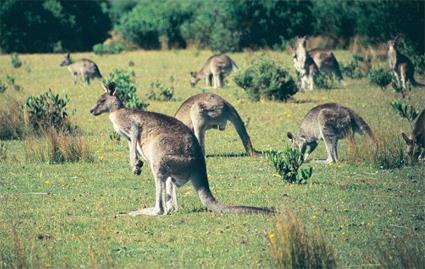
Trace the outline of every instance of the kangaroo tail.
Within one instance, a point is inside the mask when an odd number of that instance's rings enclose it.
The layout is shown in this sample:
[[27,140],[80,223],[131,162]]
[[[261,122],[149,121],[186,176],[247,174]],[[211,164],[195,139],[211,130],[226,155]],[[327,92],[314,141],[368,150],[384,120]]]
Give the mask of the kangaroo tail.
[[233,72],[239,69],[239,68],[235,62],[231,59],[230,58],[232,65],[232,70]]
[[365,135],[367,138],[370,145],[375,144],[375,138],[371,129],[368,124],[364,121],[364,119],[354,112],[352,110],[351,115],[352,116],[354,123],[355,131],[362,135]]
[[425,84],[420,83],[415,80],[414,76],[413,75],[410,79],[411,84],[416,87],[425,87]]
[[257,207],[245,206],[232,206],[224,205],[218,202],[214,197],[209,189],[208,185],[199,187],[194,186],[200,199],[203,205],[207,207],[208,210],[218,213],[234,213],[239,214],[243,213],[252,214],[274,214],[275,212],[273,209]]
[[254,148],[251,142],[251,140],[248,134],[243,121],[242,120],[240,116],[236,110],[231,104],[226,102],[226,108],[230,116],[229,119],[231,121],[235,128],[241,140],[246,151],[250,156],[254,156],[257,152]]
[[102,78],[103,77],[102,74],[101,74],[99,69],[97,65],[95,67],[95,74],[98,78]]
[[335,67],[335,75],[341,86],[344,86],[344,79],[338,62],[334,54],[332,52],[332,60],[333,64]]

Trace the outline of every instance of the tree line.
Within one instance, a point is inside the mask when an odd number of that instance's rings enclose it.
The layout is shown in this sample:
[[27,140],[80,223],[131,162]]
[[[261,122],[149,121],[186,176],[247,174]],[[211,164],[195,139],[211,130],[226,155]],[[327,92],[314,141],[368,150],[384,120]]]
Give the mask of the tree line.
[[326,35],[347,41],[354,36],[360,36],[365,44],[374,44],[385,41],[400,33],[420,53],[424,53],[424,1],[409,0],[405,1],[393,0],[360,1],[340,0],[304,0],[300,1],[264,0],[260,1],[250,0],[163,0],[159,1],[143,0],[111,0],[77,1],[54,0],[34,1],[2,0],[0,7],[0,48],[2,52],[42,52],[87,51],[92,49],[94,45],[104,41],[112,30],[120,35],[124,42],[136,47],[148,49],[158,49],[165,46],[172,48],[183,48],[194,45],[200,48],[206,48],[216,51],[239,51],[246,48],[266,48],[279,49],[284,47],[290,39],[302,35]]

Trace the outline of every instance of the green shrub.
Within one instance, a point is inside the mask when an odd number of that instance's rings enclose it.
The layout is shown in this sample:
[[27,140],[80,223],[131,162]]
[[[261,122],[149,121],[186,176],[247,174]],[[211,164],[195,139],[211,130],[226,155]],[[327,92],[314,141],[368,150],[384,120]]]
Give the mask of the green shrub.
[[0,93],[4,93],[7,89],[7,85],[2,81],[0,81]]
[[24,116],[24,106],[21,102],[14,99],[9,99],[11,100],[7,100],[6,107],[1,109],[0,110],[0,139],[4,140],[7,139],[21,139],[25,136],[26,132],[26,128]]
[[333,74],[328,73],[324,72],[318,72],[317,74],[313,76],[313,80],[315,85],[320,89],[322,89],[329,90],[333,88],[335,79],[334,78]]
[[65,95],[62,99],[58,94],[54,94],[50,88],[48,91],[38,96],[31,96],[27,98],[25,105],[28,116],[28,122],[31,129],[37,132],[43,131],[50,128],[53,128],[57,130],[70,130],[71,126],[68,120],[69,113],[67,107],[66,107],[69,101],[68,97]]
[[139,98],[136,93],[137,89],[134,82],[135,73],[127,70],[121,69],[113,69],[109,74],[109,80],[114,82],[116,85],[117,91],[116,89],[116,94],[120,100],[124,103],[125,106],[129,108],[133,108],[141,110],[144,110],[150,105]]
[[329,269],[336,268],[336,263],[333,249],[326,243],[321,234],[319,228],[311,229],[307,229],[304,223],[291,213],[289,212],[285,212],[278,216],[276,222],[272,231],[267,234],[267,238],[269,243],[269,247],[274,264],[274,267],[284,269],[290,268],[299,269],[303,268],[314,269],[314,268]]
[[12,55],[11,53],[11,64],[13,68],[20,68],[22,66],[22,62],[19,58],[18,54],[17,53],[13,53]]
[[11,87],[16,91],[21,91],[22,89],[22,87],[20,85],[16,84],[15,78],[9,75],[6,75],[5,79],[7,84]]
[[147,95],[146,93],[146,98],[149,100],[162,101],[175,101],[176,99],[174,96],[174,87],[170,86],[170,87],[163,85],[160,81],[156,80],[153,82],[151,82],[150,86],[151,90]]
[[251,99],[258,102],[261,98],[272,100],[285,101],[297,92],[298,90],[295,82],[288,72],[277,62],[265,56],[260,56],[253,61],[251,65],[237,74],[234,79],[237,85],[243,88]]
[[418,113],[415,108],[411,105],[402,100],[396,100],[398,101],[393,101],[391,104],[391,106],[401,117],[406,119],[410,122],[412,123],[417,117],[418,115]]
[[302,184],[307,183],[307,181],[312,175],[313,170],[312,167],[305,169],[301,169],[303,162],[303,157],[300,151],[296,149],[290,147],[286,147],[283,151],[278,151],[272,150],[266,153],[267,159],[271,161],[276,170],[282,178],[284,180],[290,183],[297,183]]
[[124,46],[122,44],[118,43],[108,44],[110,45],[100,43],[93,46],[93,51],[94,53],[99,55],[110,54],[117,54],[123,51],[124,50]]
[[386,71],[385,69],[381,68],[372,68],[369,73],[368,75],[368,79],[370,83],[374,84],[382,88],[383,89],[391,83],[393,79],[393,76],[390,71]]
[[367,60],[363,57],[359,55],[353,55],[351,61],[346,64],[342,64],[341,71],[343,75],[349,77],[353,79],[360,79],[366,76],[367,72],[363,69],[363,67],[361,66],[365,64]]

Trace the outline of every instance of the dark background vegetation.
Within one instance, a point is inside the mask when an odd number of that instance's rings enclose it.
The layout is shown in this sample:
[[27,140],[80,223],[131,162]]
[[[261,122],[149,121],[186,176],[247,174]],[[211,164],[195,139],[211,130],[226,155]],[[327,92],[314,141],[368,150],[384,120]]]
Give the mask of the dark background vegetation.
[[279,49],[284,47],[287,42],[298,35],[325,35],[340,40],[340,46],[347,47],[352,37],[359,36],[364,44],[374,44],[385,41],[397,34],[403,34],[405,39],[419,52],[424,52],[424,1],[377,0],[372,1],[322,0],[287,1],[277,0],[256,1],[252,0],[163,0],[159,1],[143,0],[129,0],[67,1],[55,0],[33,1],[1,0],[0,11],[0,48],[2,52],[42,52],[89,51],[93,46],[106,40],[111,32],[120,37],[118,41],[136,47],[148,49],[171,48],[184,48],[188,46],[211,49],[215,51],[237,51],[246,48],[266,48]]

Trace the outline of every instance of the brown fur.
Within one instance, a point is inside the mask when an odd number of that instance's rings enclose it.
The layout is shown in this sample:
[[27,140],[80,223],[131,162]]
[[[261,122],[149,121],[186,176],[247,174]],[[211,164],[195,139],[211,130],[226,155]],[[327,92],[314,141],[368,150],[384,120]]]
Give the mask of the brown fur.
[[205,79],[207,87],[212,86],[215,88],[222,87],[224,86],[224,78],[230,74],[233,71],[238,68],[235,62],[228,56],[224,54],[214,55],[209,58],[208,59],[203,67],[197,72],[190,72],[191,78],[191,86],[194,87],[200,79]]
[[115,85],[111,83],[104,87],[108,92],[100,96],[96,104],[90,111],[93,115],[99,115],[103,113],[108,113],[114,129],[128,140],[130,155],[130,163],[135,174],[140,174],[142,164],[138,157],[139,155],[148,161],[155,180],[156,192],[154,207],[143,209],[128,213],[133,217],[141,214],[150,215],[163,215],[177,209],[177,200],[175,186],[179,187],[191,181],[203,205],[212,211],[223,213],[272,213],[270,209],[244,206],[229,206],[219,203],[214,197],[210,190],[207,176],[205,160],[200,146],[194,134],[189,128],[176,118],[153,112],[147,112],[124,108],[121,102],[115,95]]
[[209,93],[203,93],[191,97],[184,101],[177,111],[175,117],[181,121],[187,126],[192,129],[199,141],[204,153],[205,153],[204,139],[206,130],[213,128],[221,130],[225,130],[227,121],[231,121],[239,135],[246,151],[248,155],[253,156],[257,153],[253,147],[251,141],[244,124],[241,118],[234,107],[231,104],[221,97],[215,94]]
[[101,78],[102,76],[97,65],[92,61],[88,59],[81,59],[74,62],[71,58],[69,53],[65,55],[65,59],[63,61],[60,65],[61,66],[67,66],[68,69],[73,77],[74,84],[76,84],[78,75],[82,75],[81,76],[86,85],[90,84],[90,80],[93,79],[97,78]]
[[370,144],[374,143],[374,138],[371,129],[361,117],[351,109],[336,103],[325,103],[311,109],[304,118],[301,124],[299,134],[296,138],[292,133],[288,133],[288,137],[296,148],[298,147],[307,160],[309,154],[311,154],[317,146],[317,140],[324,140],[328,156],[327,162],[337,162],[338,160],[337,146],[338,140],[346,138],[353,140],[354,133],[359,133],[368,137]]
[[425,159],[425,108],[419,116],[414,124],[413,129],[410,135],[408,136],[404,133],[402,133],[403,138],[408,146],[407,153],[411,162],[415,162],[419,159]]

